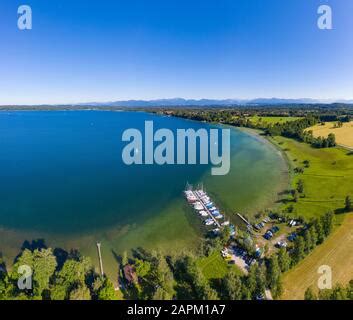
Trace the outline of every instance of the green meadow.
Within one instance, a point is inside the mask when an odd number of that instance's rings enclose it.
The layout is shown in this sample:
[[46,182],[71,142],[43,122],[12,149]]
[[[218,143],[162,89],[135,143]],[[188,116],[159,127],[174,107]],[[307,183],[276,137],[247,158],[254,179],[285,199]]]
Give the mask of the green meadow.
[[[292,216],[301,216],[308,219],[317,217],[331,210],[336,213],[335,230],[329,238],[294,268],[285,274],[283,278],[284,293],[281,299],[303,299],[305,291],[309,286],[315,285],[318,279],[317,269],[322,265],[330,265],[334,275],[334,282],[345,284],[352,278],[352,248],[353,244],[352,231],[352,214],[346,214],[343,209],[346,195],[353,195],[353,152],[339,147],[334,148],[316,149],[307,144],[283,137],[276,137],[271,139],[285,154],[291,167],[291,187],[295,189],[300,178],[304,183],[304,191],[305,197],[300,197],[295,203],[290,195],[284,196],[282,208],[285,212],[291,205],[293,208]],[[295,173],[295,168],[304,168],[303,173]],[[308,161],[309,165],[305,165],[304,161]]]
[[[340,213],[343,211],[345,198],[348,194],[353,196],[353,153],[340,147],[334,148],[316,149],[307,144],[298,142],[294,140],[282,137],[276,137],[272,139],[282,150],[286,155],[292,168],[292,187],[295,188],[300,178],[304,183],[304,191],[305,197],[299,197],[298,202],[291,201],[291,195],[284,199],[283,209],[287,209],[293,205],[293,214],[297,216],[302,216],[308,218],[316,217],[330,210]],[[303,168],[305,172],[297,174],[293,172],[295,168]],[[304,161],[309,161],[309,166],[306,167]]]
[[227,273],[231,270],[235,271],[235,273],[241,275],[242,273],[238,267],[234,265],[229,265],[227,261],[221,257],[220,252],[216,251],[209,256],[201,258],[197,260],[197,264],[200,269],[204,275],[208,280],[217,279],[221,279],[225,277]]
[[263,117],[257,116],[248,117],[248,119],[250,119],[252,123],[257,124],[260,122],[261,122],[267,126],[269,125],[273,125],[279,123],[281,124],[282,123],[293,121],[301,119],[300,117],[290,117],[280,116],[282,117],[274,116]]

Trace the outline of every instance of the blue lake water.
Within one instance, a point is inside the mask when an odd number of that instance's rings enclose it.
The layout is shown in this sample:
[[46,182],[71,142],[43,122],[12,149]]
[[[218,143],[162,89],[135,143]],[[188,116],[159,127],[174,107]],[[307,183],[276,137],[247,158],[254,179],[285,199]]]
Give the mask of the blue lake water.
[[43,237],[53,245],[76,247],[92,253],[97,239],[105,241],[107,247],[116,250],[139,245],[153,245],[169,243],[183,247],[196,242],[197,234],[194,225],[198,220],[186,206],[182,193],[187,182],[194,183],[203,182],[206,188],[225,212],[230,215],[237,211],[252,213],[273,202],[280,187],[277,183],[285,174],[284,161],[275,149],[260,139],[236,129],[231,130],[231,172],[226,176],[210,176],[210,166],[204,165],[156,165],[126,166],[121,159],[122,148],[127,144],[120,141],[123,131],[128,128],[138,128],[143,132],[145,120],[153,120],[155,128],[182,129],[211,128],[208,124],[138,112],[73,111],[0,112],[0,251],[5,252],[8,247],[14,256],[22,242],[33,237]]
[[155,128],[164,127],[171,129],[192,127],[196,129],[203,125],[192,122],[155,116],[144,113],[110,112],[91,111],[69,112],[22,112],[0,113],[0,176],[1,180],[0,191],[0,225],[20,229],[31,229],[65,233],[95,229],[119,223],[126,223],[148,213],[157,211],[184,188],[187,181],[193,181],[202,175],[207,166],[162,166],[154,165],[128,166],[123,163],[121,157],[122,150],[126,143],[121,141],[122,132],[128,128],[137,128],[144,132],[144,120],[154,120]]

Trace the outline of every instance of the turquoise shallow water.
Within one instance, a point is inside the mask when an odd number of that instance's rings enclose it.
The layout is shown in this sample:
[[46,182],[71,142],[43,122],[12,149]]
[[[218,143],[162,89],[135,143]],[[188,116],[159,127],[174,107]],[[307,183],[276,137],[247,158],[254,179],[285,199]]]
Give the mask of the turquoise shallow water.
[[23,241],[43,237],[51,246],[73,247],[81,249],[88,254],[95,255],[95,240],[102,240],[106,248],[120,252],[124,249],[139,246],[153,247],[157,246],[180,247],[195,244],[199,236],[197,221],[185,204],[182,193],[187,182],[194,183],[201,182],[230,217],[236,211],[251,213],[272,203],[281,187],[280,182],[285,174],[285,164],[278,152],[260,139],[236,129],[231,130],[231,172],[226,176],[210,176],[210,166],[202,165],[160,165],[126,166],[121,159],[121,152],[124,145],[121,141],[122,132],[128,128],[138,128],[143,131],[145,120],[153,120],[156,129],[167,128],[174,131],[178,128],[211,128],[208,124],[138,112],[72,111],[50,112],[34,111],[30,112],[0,112],[0,252],[10,252],[8,256],[15,255]]

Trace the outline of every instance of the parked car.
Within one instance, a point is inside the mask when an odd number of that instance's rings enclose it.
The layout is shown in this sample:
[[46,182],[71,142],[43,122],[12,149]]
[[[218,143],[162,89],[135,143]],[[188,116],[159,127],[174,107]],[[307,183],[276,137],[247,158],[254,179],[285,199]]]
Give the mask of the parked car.
[[288,240],[292,242],[297,238],[297,234],[295,233],[293,233],[288,236]]
[[287,243],[286,241],[279,241],[278,243],[277,241],[276,247],[281,248],[286,248],[288,244]]
[[269,230],[274,234],[276,233],[280,230],[278,226],[274,226]]
[[273,233],[271,231],[267,231],[264,235],[264,237],[266,240],[270,240],[273,236]]

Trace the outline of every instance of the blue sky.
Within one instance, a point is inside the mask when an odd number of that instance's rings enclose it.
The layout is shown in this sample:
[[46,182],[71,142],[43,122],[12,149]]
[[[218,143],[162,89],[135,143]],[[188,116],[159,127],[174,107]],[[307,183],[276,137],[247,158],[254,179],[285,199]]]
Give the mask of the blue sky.
[[[0,104],[76,103],[81,102],[184,97],[189,98],[249,98],[264,97],[338,99],[353,99],[353,1],[346,0],[177,0],[27,0],[2,0],[0,4]],[[33,30],[20,32],[17,27],[17,7],[22,4],[30,5],[33,11]],[[333,11],[333,30],[324,31],[317,28],[317,8],[323,4],[329,4]]]

